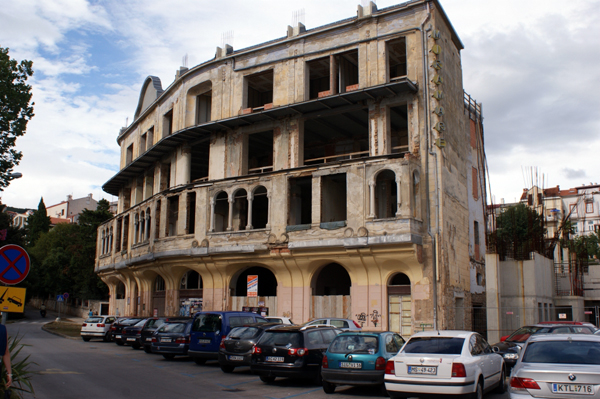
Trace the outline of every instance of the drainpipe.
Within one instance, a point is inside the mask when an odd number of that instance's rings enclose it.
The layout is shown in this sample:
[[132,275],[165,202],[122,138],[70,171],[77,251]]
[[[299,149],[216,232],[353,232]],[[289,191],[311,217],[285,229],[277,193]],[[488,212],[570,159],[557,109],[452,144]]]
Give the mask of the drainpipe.
[[[425,30],[424,26],[431,17],[431,11],[429,2],[427,2],[427,15],[421,24],[419,29],[422,35],[423,67],[424,86],[423,89],[423,101],[425,112],[424,125],[425,123],[425,146],[426,150],[425,165],[425,180],[427,207],[427,213],[428,235],[430,236],[432,244],[432,266],[433,288],[432,297],[433,295],[433,329],[438,330],[438,314],[437,310],[438,306],[437,279],[437,238],[439,227],[439,199],[438,190],[439,192],[437,169],[437,153],[431,148],[430,131],[429,90],[428,67],[429,63],[427,45],[427,33],[430,29]],[[436,208],[435,217],[435,228],[432,232],[431,221],[431,210],[429,184],[429,155],[436,157],[434,163],[435,181]]]

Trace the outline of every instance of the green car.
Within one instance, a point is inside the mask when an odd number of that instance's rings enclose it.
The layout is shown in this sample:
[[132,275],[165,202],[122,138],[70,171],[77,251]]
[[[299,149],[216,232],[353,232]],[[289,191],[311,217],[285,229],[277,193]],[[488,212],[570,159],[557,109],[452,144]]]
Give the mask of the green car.
[[389,332],[345,332],[338,335],[331,343],[323,359],[321,370],[323,390],[328,394],[334,393],[336,386],[341,385],[378,385],[383,392],[385,391],[384,376],[387,360],[396,354],[406,342],[398,333]]

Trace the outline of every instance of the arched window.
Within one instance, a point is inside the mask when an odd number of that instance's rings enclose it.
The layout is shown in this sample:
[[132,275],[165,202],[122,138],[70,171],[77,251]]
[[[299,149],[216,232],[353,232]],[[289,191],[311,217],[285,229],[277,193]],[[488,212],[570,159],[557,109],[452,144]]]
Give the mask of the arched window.
[[222,190],[215,198],[214,211],[214,231],[221,232],[226,230],[228,226],[229,212],[229,207],[228,194]]
[[266,228],[269,222],[269,200],[267,190],[264,186],[259,186],[254,189],[251,210],[252,210],[251,217],[250,225],[255,229],[262,229]]
[[277,280],[273,272],[266,268],[258,266],[253,266],[241,272],[235,283],[233,296],[247,296],[247,289],[248,283],[247,276],[252,275],[258,276],[257,296],[261,297],[268,296],[277,296]]
[[148,241],[149,241],[150,237],[151,223],[151,212],[149,206],[146,210],[146,222],[145,220],[146,226],[146,235],[145,240]]
[[102,230],[101,237],[101,253],[102,255],[106,253],[106,231],[104,230]]
[[233,215],[233,225],[232,227],[234,231],[245,230],[248,223],[248,198],[246,190],[241,189],[234,192]]
[[322,268],[316,277],[316,280],[314,286],[314,295],[320,296],[329,295],[350,295],[351,279],[348,273],[344,267],[336,263],[332,263]]
[[134,244],[139,242],[140,225],[139,220],[139,214],[136,213],[134,217],[134,233],[133,242]]
[[117,300],[126,298],[125,297],[125,287],[124,283],[120,281],[116,288],[116,298]]
[[375,210],[376,214],[375,217],[380,219],[385,218],[391,218],[396,216],[398,200],[397,191],[396,177],[394,172],[390,170],[383,170],[377,175],[375,189]]
[[113,240],[113,228],[111,225],[109,232],[109,236],[107,252],[109,253],[112,252]]
[[140,242],[144,242],[146,237],[145,230],[146,227],[145,222],[145,213],[143,210],[140,215],[139,223],[140,227],[139,229],[140,231],[139,236],[139,240]]
[[190,270],[182,277],[180,285],[180,289],[202,289],[202,280],[198,272],[194,271],[195,270]]
[[162,276],[158,275],[155,280],[154,289],[155,292],[161,291],[165,291],[165,281]]

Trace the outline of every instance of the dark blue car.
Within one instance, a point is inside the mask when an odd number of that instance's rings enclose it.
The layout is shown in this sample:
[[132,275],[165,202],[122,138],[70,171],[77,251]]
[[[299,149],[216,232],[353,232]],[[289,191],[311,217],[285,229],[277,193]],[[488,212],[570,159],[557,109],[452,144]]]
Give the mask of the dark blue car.
[[176,356],[187,356],[190,342],[190,336],[192,321],[193,320],[190,319],[186,320],[180,320],[168,321],[161,325],[154,333],[152,339],[152,344],[151,349],[152,353],[162,354],[165,359],[171,360]]

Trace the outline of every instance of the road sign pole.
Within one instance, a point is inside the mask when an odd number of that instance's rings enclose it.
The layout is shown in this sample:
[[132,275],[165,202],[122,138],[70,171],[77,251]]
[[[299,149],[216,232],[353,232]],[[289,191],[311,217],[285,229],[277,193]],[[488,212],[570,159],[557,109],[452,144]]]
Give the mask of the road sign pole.
[[7,321],[7,317],[8,313],[6,312],[2,312],[1,323],[5,325]]

